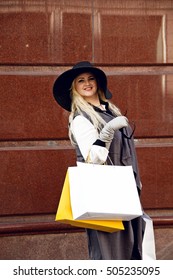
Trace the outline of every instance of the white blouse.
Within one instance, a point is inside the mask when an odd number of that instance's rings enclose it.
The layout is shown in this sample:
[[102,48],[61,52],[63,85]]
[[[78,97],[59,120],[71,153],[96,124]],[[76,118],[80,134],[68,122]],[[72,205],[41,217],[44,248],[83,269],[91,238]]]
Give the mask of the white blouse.
[[70,129],[77,144],[85,161],[89,160],[89,162],[91,162],[95,164],[101,164],[105,163],[106,160],[109,152],[107,148],[97,145],[93,145],[94,142],[98,139],[99,139],[99,135],[98,132],[93,125],[88,119],[83,116],[80,115],[75,117],[73,121],[71,122]]

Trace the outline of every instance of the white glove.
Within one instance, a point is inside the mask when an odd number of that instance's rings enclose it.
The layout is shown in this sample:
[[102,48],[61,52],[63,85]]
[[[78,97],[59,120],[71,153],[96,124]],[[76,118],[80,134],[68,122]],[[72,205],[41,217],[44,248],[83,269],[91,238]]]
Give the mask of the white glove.
[[113,138],[114,137],[114,133],[115,131],[128,126],[128,119],[124,116],[119,116],[115,118],[108,122],[103,128],[100,133],[99,138],[102,141],[106,143],[110,142]]

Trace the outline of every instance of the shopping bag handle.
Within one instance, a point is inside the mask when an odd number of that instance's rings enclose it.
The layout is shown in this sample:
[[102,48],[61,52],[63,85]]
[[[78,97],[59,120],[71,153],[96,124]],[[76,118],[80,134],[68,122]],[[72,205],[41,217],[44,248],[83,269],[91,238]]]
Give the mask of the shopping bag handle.
[[[90,152],[89,152],[87,157],[85,161],[85,163],[92,164],[94,165],[95,164],[91,162],[90,159]],[[109,155],[108,154],[107,159],[110,161],[111,165],[114,165]],[[107,163],[106,162],[102,165],[106,165]]]

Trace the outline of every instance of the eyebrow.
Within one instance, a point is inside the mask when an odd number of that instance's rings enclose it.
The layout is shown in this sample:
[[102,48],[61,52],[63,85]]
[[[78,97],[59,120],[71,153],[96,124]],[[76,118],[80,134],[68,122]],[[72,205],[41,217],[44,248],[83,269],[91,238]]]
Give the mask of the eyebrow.
[[[82,76],[78,76],[77,79],[85,78],[85,77],[81,75]],[[92,74],[91,74],[87,77],[89,78],[90,77],[94,77],[94,78],[96,77]]]

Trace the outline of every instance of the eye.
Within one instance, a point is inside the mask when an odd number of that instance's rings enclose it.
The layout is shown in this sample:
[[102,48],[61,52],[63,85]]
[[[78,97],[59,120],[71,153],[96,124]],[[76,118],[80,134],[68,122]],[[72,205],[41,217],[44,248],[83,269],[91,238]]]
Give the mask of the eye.
[[90,82],[91,81],[95,80],[95,78],[96,77],[92,76],[90,77],[89,78]]
[[81,83],[85,80],[84,79],[80,79],[76,82]]

